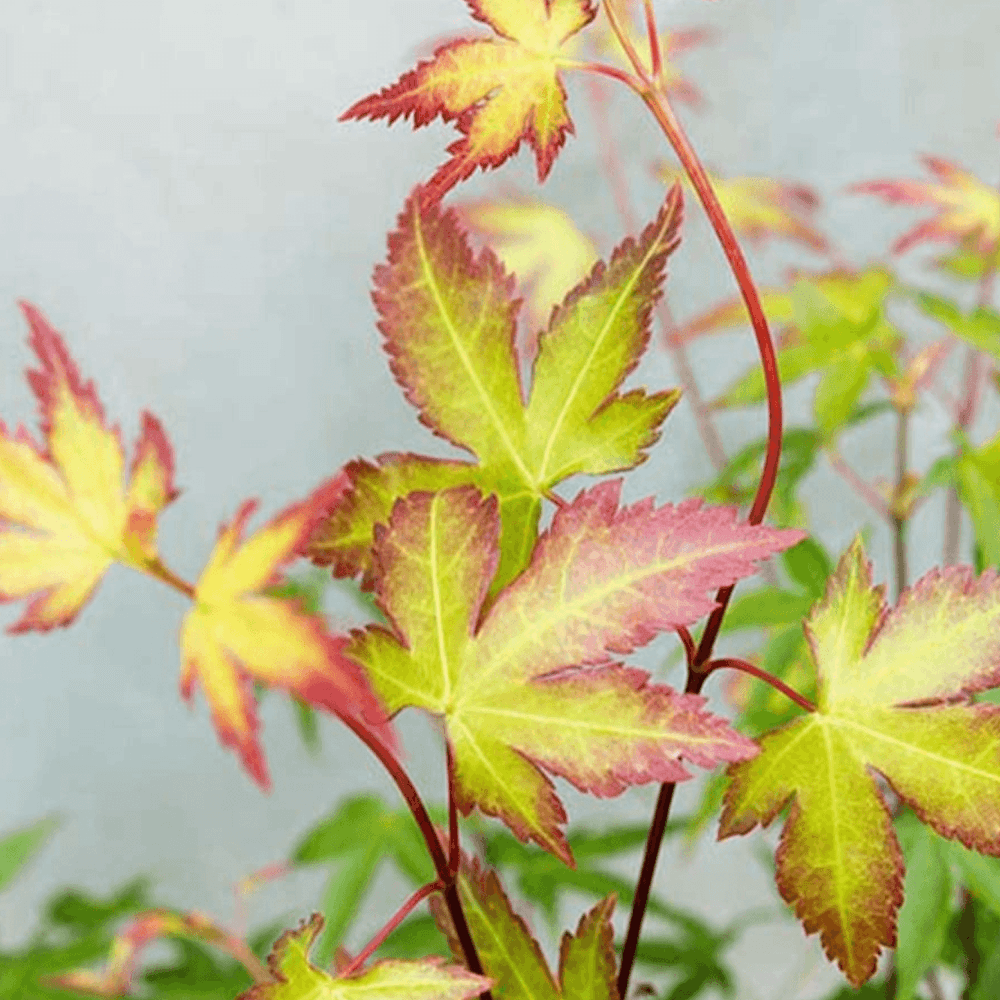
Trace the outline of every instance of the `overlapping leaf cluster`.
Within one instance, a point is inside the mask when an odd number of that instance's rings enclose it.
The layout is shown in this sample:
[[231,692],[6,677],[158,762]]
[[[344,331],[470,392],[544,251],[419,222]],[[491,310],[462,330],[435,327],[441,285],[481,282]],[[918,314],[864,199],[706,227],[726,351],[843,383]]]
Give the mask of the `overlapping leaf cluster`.
[[108,568],[116,562],[156,577],[184,591],[195,603],[181,626],[181,693],[189,699],[197,682],[204,688],[221,742],[236,749],[247,771],[264,788],[270,783],[259,741],[253,682],[284,689],[306,702],[340,715],[387,746],[395,744],[381,707],[358,666],[341,654],[346,638],[331,636],[321,616],[306,612],[298,602],[270,594],[285,565],[299,554],[315,527],[348,485],[343,478],[329,480],[303,501],[289,507],[246,541],[241,536],[257,502],[246,501],[231,524],[224,526],[200,580],[193,587],[179,580],[163,563],[156,549],[158,515],[176,496],[173,452],[158,420],[147,412],[126,481],[120,431],[109,427],[93,383],[85,382],[57,332],[34,306],[23,304],[32,346],[42,366],[27,375],[39,403],[44,446],[37,444],[23,426],[10,434],[0,423],[0,600],[29,599],[26,612],[9,631],[45,630],[70,624],[93,594]]

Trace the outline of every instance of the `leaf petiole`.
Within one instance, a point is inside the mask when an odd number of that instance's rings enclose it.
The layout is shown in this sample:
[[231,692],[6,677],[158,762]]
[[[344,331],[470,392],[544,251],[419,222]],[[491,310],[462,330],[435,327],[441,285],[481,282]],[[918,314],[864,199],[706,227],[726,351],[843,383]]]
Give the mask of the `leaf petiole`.
[[418,904],[434,892],[443,890],[444,886],[438,879],[415,891],[401,906],[396,913],[370,941],[362,951],[338,974],[342,977],[346,977],[361,970],[365,963]]
[[723,657],[710,661],[707,665],[707,673],[723,668],[736,669],[763,681],[787,697],[808,712],[815,712],[816,708],[810,701],[769,672],[745,660],[734,657]]

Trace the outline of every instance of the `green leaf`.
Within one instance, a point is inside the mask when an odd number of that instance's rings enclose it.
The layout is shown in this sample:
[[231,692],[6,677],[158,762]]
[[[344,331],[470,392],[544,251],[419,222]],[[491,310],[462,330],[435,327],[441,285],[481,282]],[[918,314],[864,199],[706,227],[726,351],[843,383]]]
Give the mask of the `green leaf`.
[[307,750],[315,756],[321,752],[321,744],[316,713],[311,706],[297,697],[293,696],[292,701],[297,727],[301,738]]
[[997,475],[997,456],[1000,452],[1000,435],[979,448],[964,451],[955,458],[953,466],[960,498],[969,513],[981,559],[984,565],[1000,567],[1000,479]]
[[59,820],[55,817],[46,817],[29,826],[7,834],[0,842],[0,890],[7,886],[15,876],[41,848],[59,825]]
[[[558,905],[564,891],[571,890],[599,898],[615,893],[622,906],[630,905],[634,896],[634,883],[608,871],[594,863],[599,859],[625,851],[633,851],[644,844],[648,835],[648,825],[613,829],[600,834],[585,830],[572,831],[567,839],[576,861],[576,868],[571,868],[552,856],[520,842],[504,831],[494,831],[487,837],[484,856],[489,865],[513,872],[519,894],[527,901],[539,907],[554,931],[557,925]],[[691,916],[664,903],[655,896],[650,896],[647,910],[665,919],[683,923]],[[665,830],[667,837],[680,831],[684,824],[674,822]]]
[[127,915],[153,907],[150,898],[150,883],[147,878],[137,877],[124,885],[112,896],[104,900],[82,890],[67,890],[50,899],[46,908],[46,921],[67,929],[76,934],[82,934],[106,927],[109,923]]
[[984,253],[979,251],[974,243],[961,247],[939,258],[934,263],[942,270],[957,277],[974,281],[980,281],[986,273],[995,269],[1000,261],[1000,253]]
[[376,464],[353,462],[345,469],[353,487],[309,545],[308,555],[317,563],[332,564],[337,575],[362,575],[367,586],[372,580],[371,548],[375,524],[386,524],[395,501],[416,490],[438,491],[467,483],[499,498],[502,529],[500,562],[494,592],[524,568],[533,547],[543,500],[560,481],[579,473],[597,475],[629,469],[641,463],[659,435],[659,427],[679,398],[679,390],[648,394],[642,389],[619,392],[649,344],[651,310],[660,293],[667,258],[679,241],[680,189],[671,192],[656,218],[637,239],[627,239],[553,310],[548,328],[540,335],[530,391],[525,404],[515,340],[518,300],[513,299],[513,283],[491,250],[474,257],[454,212],[411,197],[390,240],[388,262],[376,269],[374,298],[394,375],[430,430],[473,455],[473,463],[435,461],[413,455],[383,455]]
[[361,972],[347,977],[329,975],[310,961],[309,952],[322,927],[322,917],[315,913],[309,921],[305,921],[294,931],[287,931],[276,941],[267,962],[276,982],[256,985],[240,995],[237,1000],[369,1000],[382,996],[389,1000],[468,1000],[489,987],[489,980],[457,966],[448,966],[432,959],[415,962],[392,960],[381,961]]
[[952,841],[947,844],[950,860],[955,864],[960,880],[972,895],[1000,918],[1000,859],[988,856],[969,849],[957,842]]
[[911,813],[907,812],[898,817],[895,825],[905,857],[906,869],[903,906],[899,910],[895,959],[897,975],[896,1000],[913,1000],[918,986],[928,971],[936,966],[940,959],[950,919],[952,886],[948,863],[947,845]]
[[818,599],[823,596],[827,580],[833,571],[833,565],[824,548],[813,537],[808,537],[783,552],[781,558],[785,569],[791,578],[813,596]]
[[251,976],[241,964],[221,955],[199,942],[180,938],[170,943],[177,952],[177,960],[171,964],[155,966],[144,971],[142,979],[151,990],[153,998],[176,998],[180,1000],[230,1000],[252,984]]
[[432,956],[443,956],[448,954],[447,940],[438,928],[434,918],[427,913],[410,917],[397,927],[379,949],[378,953],[381,958],[417,959]]
[[[433,881],[435,873],[416,823],[408,810],[389,810],[380,798],[372,795],[359,795],[344,801],[336,811],[313,828],[294,850],[291,859],[297,865],[336,863],[335,868],[324,891],[322,904],[325,926],[314,948],[315,961],[324,968],[332,960],[336,947],[353,922],[379,867],[384,860],[389,860],[417,887]],[[438,821],[447,818],[439,808],[431,812]]]
[[[891,273],[881,267],[834,281],[801,279],[792,287],[793,323],[800,340],[777,351],[777,362],[782,384],[786,386],[808,374],[833,367],[840,374],[840,382],[833,375],[825,384],[815,409],[820,418],[820,426],[830,432],[844,423],[865,386],[873,367],[891,375],[896,366],[887,350],[899,337],[883,316],[885,298],[892,285]],[[763,402],[767,395],[763,373],[759,365],[755,366],[712,404],[717,407],[744,406]]]
[[916,295],[917,304],[928,315],[940,322],[956,335],[976,349],[1000,358],[1000,314],[993,310],[985,307],[979,307],[968,314],[962,312],[956,303],[947,298],[926,292],[921,292]]
[[731,603],[723,621],[722,631],[779,626],[801,622],[812,606],[814,598],[807,594],[798,593],[776,587],[765,586],[743,595]]
[[838,432],[846,425],[869,381],[870,371],[864,349],[849,352],[846,357],[836,359],[824,369],[814,396],[813,413],[825,443],[833,440]]

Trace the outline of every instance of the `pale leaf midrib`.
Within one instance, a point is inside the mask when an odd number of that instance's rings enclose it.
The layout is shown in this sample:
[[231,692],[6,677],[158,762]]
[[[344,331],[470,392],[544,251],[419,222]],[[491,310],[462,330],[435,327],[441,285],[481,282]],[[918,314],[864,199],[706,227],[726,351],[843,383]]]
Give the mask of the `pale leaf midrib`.
[[[589,720],[569,719],[561,715],[550,715],[539,712],[521,711],[505,708],[496,708],[478,704],[463,706],[463,716],[485,715],[526,721],[539,726],[544,725],[547,732],[563,729],[576,729],[590,734],[632,738],[643,741],[654,739],[660,741],[681,742],[686,745],[714,744],[719,742],[719,735],[709,736],[666,729],[669,719],[657,724],[650,723],[647,728],[638,728],[628,725],[615,725]],[[683,753],[683,747],[678,747],[676,752]]]
[[[477,687],[501,666],[515,658],[519,650],[537,640],[539,636],[565,622],[577,617],[592,604],[643,582],[651,577],[660,575],[712,556],[744,548],[749,543],[745,540],[737,540],[687,553],[663,562],[645,565],[638,571],[613,578],[612,582],[598,588],[589,589],[572,601],[559,603],[557,614],[550,614],[534,620],[529,627],[520,627],[514,640],[504,645],[500,653],[492,657],[492,670],[488,664],[475,670]],[[475,640],[469,646],[470,653],[476,646]],[[562,573],[567,570],[569,566],[563,566]]]
[[[465,746],[472,751],[492,777],[496,787],[504,792],[509,802],[513,803],[519,818],[527,826],[531,828],[535,836],[544,836],[544,831],[534,822],[530,809],[530,802],[525,803],[517,793],[524,790],[515,785],[511,786],[496,769],[487,755],[479,745],[472,730],[468,728],[461,719],[458,712],[454,711],[448,715],[447,722],[455,737],[461,735]],[[474,801],[478,801],[475,795],[471,795]]]
[[438,572],[438,507],[440,494],[435,494],[430,504],[429,533],[431,589],[434,608],[434,618],[439,660],[443,679],[443,702],[448,705],[451,695],[451,671],[449,662],[447,644],[443,626],[441,583]]
[[[414,230],[422,273],[455,351],[482,403],[504,446],[524,480],[528,485],[534,485],[535,481],[527,468],[494,404],[493,399],[478,376],[461,341],[438,285],[433,267],[427,255],[418,213],[415,209],[414,216]],[[484,295],[484,310],[487,303]]]
[[545,474],[557,438],[573,402],[579,391],[585,376],[589,371],[593,363],[594,356],[603,345],[604,340],[632,292],[649,261],[659,249],[663,234],[673,218],[668,215],[663,227],[652,242],[648,251],[625,284],[620,294],[614,302],[602,329],[595,339],[584,365],[580,369],[548,436],[538,470],[537,481],[545,482]]
[[845,902],[842,881],[844,868],[843,853],[839,827],[839,812],[834,777],[834,764],[835,758],[830,743],[830,733],[824,725],[821,729],[825,749],[831,811],[833,815],[832,830],[833,848],[836,860],[835,889],[836,903],[842,936],[847,953],[847,968],[854,969],[854,954],[853,939],[850,933],[850,925],[848,908]]
[[[856,730],[873,740],[888,743],[944,766],[967,774],[974,777],[991,781],[1000,786],[1000,774],[983,770],[934,752],[913,743],[907,742],[843,716],[827,716],[834,725]],[[906,711],[904,708],[897,711]]]

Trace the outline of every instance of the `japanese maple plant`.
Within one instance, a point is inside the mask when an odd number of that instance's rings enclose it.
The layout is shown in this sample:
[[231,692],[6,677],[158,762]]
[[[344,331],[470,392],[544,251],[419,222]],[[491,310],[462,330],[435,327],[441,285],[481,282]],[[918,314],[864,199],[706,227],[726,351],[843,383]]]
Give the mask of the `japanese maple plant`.
[[[671,103],[693,93],[668,60],[693,37],[662,32],[650,1],[465,0],[481,30],[446,42],[395,83],[349,107],[342,118],[453,122],[458,133],[442,165],[406,199],[373,280],[378,329],[395,379],[427,428],[465,453],[451,460],[399,452],[353,461],[252,533],[253,499],[236,508],[194,584],[174,574],[157,549],[157,519],[177,495],[173,453],[160,421],[146,412],[127,472],[121,439],[61,338],[35,305],[22,304],[37,362],[27,376],[41,408],[41,443],[22,427],[0,437],[0,593],[28,603],[12,633],[70,625],[114,561],[155,578],[192,601],[180,631],[182,696],[205,695],[219,739],[264,790],[270,783],[255,710],[258,694],[273,688],[338,717],[392,775],[434,871],[357,956],[325,938],[320,913],[279,935],[265,964],[246,942],[205,917],[155,908],[132,918],[101,969],[73,969],[47,986],[111,997],[130,992],[140,947],[160,935],[192,938],[229,952],[254,979],[243,1000],[365,996],[618,999],[627,996],[675,789],[696,768],[717,769],[693,828],[719,813],[719,837],[746,834],[786,813],[774,864],[779,893],[856,990],[875,975],[881,952],[900,943],[906,851],[930,872],[960,868],[962,896],[948,882],[933,907],[967,920],[977,902],[976,857],[1000,854],[1000,710],[982,694],[1000,686],[1000,584],[991,565],[1000,562],[1000,442],[973,445],[968,434],[1000,335],[1000,318],[988,306],[1000,235],[1000,204],[995,191],[944,160],[928,159],[935,182],[875,181],[859,189],[891,200],[936,206],[939,213],[902,239],[897,252],[928,238],[953,242],[955,252],[939,266],[977,283],[978,308],[967,313],[946,298],[905,288],[887,266],[800,273],[788,286],[757,292],[737,237],[780,235],[826,253],[825,239],[809,226],[810,192],[768,180],[710,177],[689,144]],[[525,199],[491,215],[489,204],[449,201],[475,170],[499,167],[527,143],[543,182],[572,129],[563,79],[569,73],[632,90],[665,136],[680,166],[655,168],[670,185],[657,215],[598,263],[557,213]],[[554,973],[482,846],[496,824],[571,869],[576,859],[553,777],[603,799],[648,782],[661,786],[634,886],[602,899],[563,937]],[[622,387],[645,353],[684,216],[701,206],[722,245],[740,297],[684,325],[665,319],[665,335],[719,476],[695,498],[622,504],[622,474],[646,460],[683,392]],[[795,494],[799,480],[823,453],[895,532],[894,603],[888,603],[859,536],[834,564],[807,531]],[[766,404],[766,436],[727,458],[684,355],[690,340],[749,322],[761,361],[714,406]],[[955,450],[919,476],[908,467],[908,419],[959,340],[969,352],[955,408]],[[978,566],[948,565],[908,581],[905,524],[932,488],[949,489],[946,563],[958,562],[961,504],[972,514]],[[383,620],[336,635],[283,574],[301,556],[370,592]],[[404,708],[419,708],[440,721],[448,780],[443,813],[425,804],[409,776],[392,720]],[[838,433],[887,412],[896,415],[897,473],[884,490],[862,480],[837,450]],[[452,957],[375,958],[376,950],[426,901]],[[938,941],[936,954],[920,954],[914,923],[888,979],[894,996],[931,988],[945,933],[932,913],[923,942]],[[687,662],[683,692],[620,659],[667,631]],[[912,352],[884,312],[889,294],[906,295],[949,334]],[[782,384],[818,372],[814,428],[782,430]],[[530,252],[474,242],[505,223],[535,236],[547,225],[550,254],[529,288]],[[765,645],[741,658],[713,653],[721,631],[763,629]],[[715,671],[735,672],[725,689],[737,721],[710,712],[701,688]],[[569,498],[556,491],[577,474],[603,478]],[[628,901],[627,933],[616,954],[612,916]],[[767,584],[732,601],[736,584],[762,570]],[[886,391],[877,403],[861,398],[874,380]],[[532,329],[517,330],[524,293]],[[354,838],[370,837],[360,805]],[[768,317],[785,328],[776,345]]]

